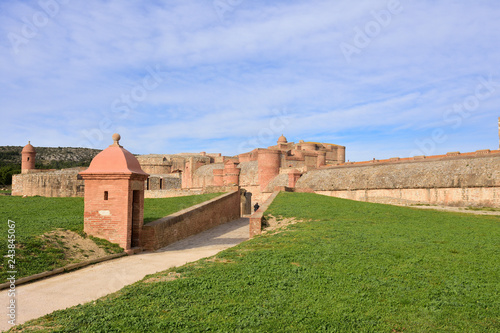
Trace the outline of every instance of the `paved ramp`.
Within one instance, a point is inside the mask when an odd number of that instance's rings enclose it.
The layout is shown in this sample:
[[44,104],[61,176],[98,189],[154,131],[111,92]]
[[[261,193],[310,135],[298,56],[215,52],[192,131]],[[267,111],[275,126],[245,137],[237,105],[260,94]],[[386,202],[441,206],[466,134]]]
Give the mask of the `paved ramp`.
[[[21,324],[29,320],[40,317],[56,310],[63,309],[88,302],[117,291],[125,286],[140,280],[148,275],[190,262],[214,255],[223,250],[234,246],[248,239],[249,235],[249,218],[241,218],[182,240],[152,253],[146,253],[128,256],[90,266],[79,270],[20,286],[16,290],[16,324]],[[12,327],[7,318],[9,300],[8,289],[0,292],[0,313],[0,330],[6,330]]]

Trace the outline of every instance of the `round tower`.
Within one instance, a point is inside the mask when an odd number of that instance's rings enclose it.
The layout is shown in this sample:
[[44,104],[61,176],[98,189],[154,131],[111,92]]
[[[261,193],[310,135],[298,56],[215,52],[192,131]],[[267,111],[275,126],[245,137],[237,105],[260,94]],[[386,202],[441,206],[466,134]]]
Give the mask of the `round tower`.
[[281,155],[279,150],[259,149],[258,152],[258,178],[261,191],[264,192],[269,182],[279,175],[280,163]]
[[237,163],[233,161],[229,160],[225,163],[225,165],[223,171],[223,182],[225,186],[235,185],[239,185],[239,177],[241,169],[237,168]]
[[22,173],[27,173],[31,170],[35,170],[35,164],[36,152],[34,148],[30,143],[30,140],[29,143],[25,146],[24,147],[21,154],[22,154],[22,163],[21,170],[22,168]]

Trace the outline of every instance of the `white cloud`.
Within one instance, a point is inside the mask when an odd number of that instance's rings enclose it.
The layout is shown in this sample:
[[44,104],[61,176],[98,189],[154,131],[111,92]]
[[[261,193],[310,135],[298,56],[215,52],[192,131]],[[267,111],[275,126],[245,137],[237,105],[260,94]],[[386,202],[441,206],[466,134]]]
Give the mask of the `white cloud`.
[[[347,150],[356,160],[397,156],[413,150],[416,141],[429,136],[436,127],[445,129],[449,137],[447,143],[435,148],[438,154],[456,144],[455,150],[495,147],[497,141],[489,143],[496,135],[472,135],[491,129],[497,118],[500,86],[454,129],[445,120],[443,115],[456,103],[461,103],[474,92],[479,78],[491,75],[500,83],[500,53],[497,32],[500,7],[495,1],[479,1],[472,4],[449,0],[409,2],[401,0],[402,12],[396,15],[348,63],[341,52],[340,43],[353,43],[357,27],[363,29],[375,19],[372,13],[386,10],[389,1],[358,1],[354,7],[350,1],[245,1],[226,12],[222,22],[211,1],[128,2],[92,0],[94,1],[60,3],[58,12],[14,53],[8,33],[22,34],[25,18],[29,21],[42,10],[37,1],[0,3],[0,85],[0,114],[6,126],[1,144],[22,145],[29,137],[35,145],[69,146],[83,144],[86,134],[94,137],[86,144],[102,148],[108,146],[111,133],[119,130],[135,153],[195,151],[224,149],[223,154],[236,154],[241,144],[269,132],[274,110],[287,110],[290,120],[282,130],[286,136],[309,140],[321,140],[347,145]],[[113,102],[131,94],[148,74],[148,68],[161,68],[162,82],[142,99],[121,119],[113,110]],[[273,127],[277,139],[281,133]]]

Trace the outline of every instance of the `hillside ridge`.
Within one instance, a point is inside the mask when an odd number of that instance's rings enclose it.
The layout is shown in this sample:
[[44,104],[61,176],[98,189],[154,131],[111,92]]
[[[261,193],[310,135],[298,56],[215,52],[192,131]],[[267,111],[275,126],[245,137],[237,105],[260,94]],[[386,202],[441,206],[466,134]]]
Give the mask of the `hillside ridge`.
[[[35,147],[37,153],[36,158],[37,162],[43,165],[47,165],[54,161],[63,162],[77,162],[83,163],[90,162],[101,150],[97,149],[72,147]],[[22,146],[0,146],[0,166],[11,164],[21,164],[21,152],[23,148]]]
[[[38,169],[62,169],[76,167],[88,167],[93,158],[102,150],[87,148],[63,147],[35,147],[36,153],[36,163],[35,167]],[[12,175],[21,173],[21,156],[22,146],[0,146],[0,186],[8,186],[12,184]]]

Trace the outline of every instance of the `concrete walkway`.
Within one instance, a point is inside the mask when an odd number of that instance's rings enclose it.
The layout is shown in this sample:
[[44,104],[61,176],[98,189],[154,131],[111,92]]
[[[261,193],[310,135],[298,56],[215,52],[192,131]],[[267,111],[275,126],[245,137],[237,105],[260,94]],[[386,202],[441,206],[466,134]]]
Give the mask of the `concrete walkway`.
[[[146,253],[128,256],[90,266],[79,270],[20,286],[16,290],[16,324],[20,324],[32,319],[40,317],[56,310],[63,309],[88,302],[117,291],[125,286],[140,280],[148,275],[190,262],[214,255],[223,250],[235,246],[249,238],[249,218],[241,218],[182,240],[152,253]],[[0,330],[6,330],[12,327],[8,322],[9,290],[5,289],[0,294],[1,305]]]

